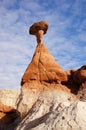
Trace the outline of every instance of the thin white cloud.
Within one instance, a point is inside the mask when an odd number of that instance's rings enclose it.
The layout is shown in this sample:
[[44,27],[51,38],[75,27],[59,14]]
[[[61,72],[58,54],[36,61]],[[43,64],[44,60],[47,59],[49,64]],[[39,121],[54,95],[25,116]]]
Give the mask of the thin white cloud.
[[3,7],[3,6],[7,8],[11,7],[18,1],[16,0],[11,0],[13,1],[7,0],[1,0],[0,2],[0,6]]

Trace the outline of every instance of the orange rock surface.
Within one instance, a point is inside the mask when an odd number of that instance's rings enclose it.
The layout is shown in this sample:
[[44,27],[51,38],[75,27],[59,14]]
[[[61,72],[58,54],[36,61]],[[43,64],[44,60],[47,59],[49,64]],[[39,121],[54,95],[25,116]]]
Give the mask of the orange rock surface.
[[20,116],[18,111],[15,109],[9,106],[3,105],[5,104],[0,103],[0,124],[4,125],[8,124],[13,123],[13,122],[16,118]]
[[25,83],[33,80],[34,81],[42,82],[43,81],[50,83],[54,82],[58,83],[59,82],[66,81],[67,79],[66,73],[65,72],[61,67],[55,60],[54,57],[53,57],[45,46],[44,44],[38,44],[36,48],[36,50],[33,57],[31,62],[27,68],[22,78],[21,85],[23,85]]
[[3,105],[5,104],[0,103],[0,112],[5,112],[5,113],[10,111],[14,109],[13,108],[9,106]]

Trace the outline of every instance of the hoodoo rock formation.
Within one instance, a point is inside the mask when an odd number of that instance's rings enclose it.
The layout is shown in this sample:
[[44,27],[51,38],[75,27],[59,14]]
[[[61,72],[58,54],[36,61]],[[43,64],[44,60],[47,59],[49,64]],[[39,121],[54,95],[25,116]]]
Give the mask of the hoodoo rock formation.
[[35,80],[38,82],[42,82],[41,83],[44,81],[49,83],[56,82],[67,81],[67,77],[65,72],[55,60],[53,56],[50,53],[43,43],[42,37],[44,33],[45,34],[46,33],[48,26],[48,24],[46,22],[42,21],[37,23],[36,23],[31,26],[30,29],[30,34],[36,35],[37,39],[37,41],[38,45],[37,45],[35,53],[30,64],[26,70],[26,71],[22,79],[21,84],[22,86],[25,83],[30,81],[32,80],[36,81]]
[[[62,82],[66,82],[67,80],[66,72],[64,71],[60,65],[56,62],[54,58],[50,53],[43,43],[42,37],[43,35],[41,34],[45,34],[47,30],[48,26],[48,24],[46,24],[46,22],[41,21],[43,22],[36,23],[31,26],[29,31],[31,34],[35,34],[37,38],[37,42],[38,44],[36,48],[36,50],[34,54],[31,62],[25,72],[22,78],[21,84],[22,86],[22,100],[20,104],[19,105],[18,109],[24,109],[22,110],[21,110],[23,113],[28,111],[31,107],[31,103],[33,105],[37,99],[40,94],[40,92],[47,88],[47,89],[58,88],[58,84],[60,84]],[[33,98],[29,98],[29,99],[26,97],[30,96],[30,92],[32,97]],[[28,102],[31,102],[29,106],[28,107]],[[32,101],[32,102],[30,101],[31,99]],[[54,84],[56,85],[51,85]],[[33,32],[32,30],[33,28]],[[63,88],[65,88],[64,86]],[[31,89],[32,87],[32,91]],[[32,93],[33,91],[33,95]],[[47,85],[44,85],[45,84]],[[49,87],[46,87],[47,86]],[[26,96],[27,95],[29,96]],[[23,107],[24,105],[24,108]],[[29,107],[30,105],[30,108]]]
[[[3,126],[6,126],[2,129],[5,130],[86,130],[86,65],[85,65],[80,68],[76,70],[69,70],[65,72],[61,66],[56,62],[54,58],[46,47],[43,42],[43,35],[46,34],[48,27],[48,23],[44,21],[40,21],[40,22],[35,23],[30,27],[29,32],[31,34],[36,36],[37,44],[37,46],[34,55],[23,76],[21,82],[21,91],[19,95],[16,99],[15,107],[14,112],[17,118],[15,118],[17,122],[17,125],[14,121],[14,125],[12,128],[12,124],[8,129],[6,127],[7,125],[3,117],[4,114],[8,118],[10,123],[11,123],[10,117],[9,113],[4,113],[7,111],[2,111],[2,106],[0,110],[1,115],[0,117],[3,122]],[[19,124],[18,122],[20,118],[20,113],[21,115],[21,120]],[[12,115],[13,117],[13,113],[11,113]]]

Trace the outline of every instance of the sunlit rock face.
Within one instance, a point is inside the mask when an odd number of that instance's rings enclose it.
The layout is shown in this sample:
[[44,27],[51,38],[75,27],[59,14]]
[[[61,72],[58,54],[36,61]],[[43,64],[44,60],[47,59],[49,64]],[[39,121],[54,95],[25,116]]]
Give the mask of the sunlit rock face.
[[4,105],[11,106],[15,108],[17,107],[16,104],[18,98],[20,93],[20,90],[8,89],[2,89],[4,90],[0,90],[0,102],[4,104]]
[[36,48],[36,50],[33,57],[31,62],[25,72],[22,79],[21,83],[23,86],[23,84],[32,80],[33,81],[42,82],[44,81],[50,83],[54,82],[58,82],[67,81],[67,77],[65,72],[59,64],[55,61],[54,57],[53,57],[45,46],[46,45],[40,44],[42,45],[38,45]]

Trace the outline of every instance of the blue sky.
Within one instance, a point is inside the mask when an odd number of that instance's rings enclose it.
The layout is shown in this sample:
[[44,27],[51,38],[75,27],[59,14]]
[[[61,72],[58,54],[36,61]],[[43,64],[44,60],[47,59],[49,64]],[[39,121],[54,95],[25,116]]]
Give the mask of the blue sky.
[[35,36],[29,35],[28,31],[30,26],[35,22],[43,20],[47,21],[49,24],[49,28],[46,35],[44,35],[44,43],[55,58],[58,63],[62,66],[64,70],[76,69],[86,64],[86,0],[0,0],[0,89],[5,88],[20,88],[20,83],[22,76],[31,60],[37,44],[36,41]]

